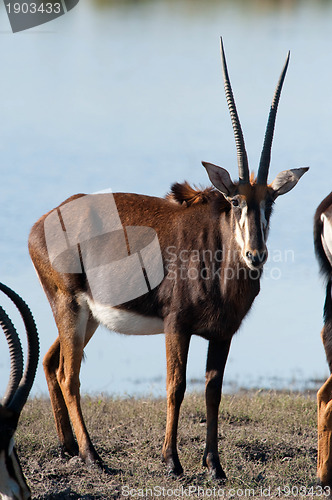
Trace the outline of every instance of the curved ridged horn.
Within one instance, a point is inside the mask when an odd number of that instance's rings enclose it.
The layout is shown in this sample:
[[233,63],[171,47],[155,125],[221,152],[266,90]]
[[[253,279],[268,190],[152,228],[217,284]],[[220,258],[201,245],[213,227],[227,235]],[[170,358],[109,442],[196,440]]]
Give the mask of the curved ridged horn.
[[236,107],[232,90],[228,73],[222,38],[221,36],[220,38],[221,56],[223,73],[226,98],[231,118],[234,133],[237,152],[238,165],[239,171],[239,177],[240,183],[249,183],[249,171],[248,160],[242,131]]
[[276,88],[271,106],[266,130],[263,147],[261,155],[258,173],[257,178],[257,183],[265,185],[267,184],[268,173],[270,164],[272,143],[273,139],[276,116],[278,105],[283,84],[286,73],[288,66],[290,55],[290,51],[289,51],[282,71]]
[[35,322],[31,312],[28,306],[20,296],[4,284],[0,283],[0,290],[4,292],[13,302],[18,309],[24,322],[27,336],[28,352],[26,367],[22,378],[16,391],[7,407],[20,414],[29,394],[34,380],[39,358],[39,342],[37,330]]
[[0,325],[5,335],[8,344],[10,356],[10,377],[5,394],[2,401],[2,404],[5,408],[10,402],[17,389],[22,377],[23,371],[23,356],[21,343],[16,330],[13,324],[4,309],[0,305]]

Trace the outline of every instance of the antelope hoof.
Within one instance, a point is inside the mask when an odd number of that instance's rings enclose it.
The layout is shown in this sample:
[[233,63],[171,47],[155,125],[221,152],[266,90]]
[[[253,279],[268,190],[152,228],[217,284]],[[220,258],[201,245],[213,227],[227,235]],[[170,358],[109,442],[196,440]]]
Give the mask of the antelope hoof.
[[103,469],[104,467],[103,461],[93,447],[87,451],[83,453],[79,453],[80,458],[89,466],[93,465],[97,465],[99,468]]
[[169,459],[166,463],[168,474],[168,475],[173,476],[179,476],[183,474],[183,469],[179,461],[180,460],[174,461],[173,459]]
[[179,460],[178,456],[172,457],[174,456],[168,456],[167,458],[163,457],[163,462],[167,463],[166,464],[168,475],[173,476],[179,476],[183,474],[183,469]]
[[79,449],[77,444],[75,441],[69,446],[62,444],[60,444],[59,447],[60,452],[59,453],[61,458],[71,458],[75,456],[79,455]]
[[208,453],[207,455],[203,457],[203,466],[207,467],[208,468],[208,472],[211,478],[220,480],[224,482],[226,482],[227,478],[226,475],[221,466],[220,461],[218,455],[216,458],[212,453]]
[[318,438],[318,459],[317,474],[319,479],[322,486],[332,486],[332,457],[331,453],[332,451],[332,430],[320,430]]

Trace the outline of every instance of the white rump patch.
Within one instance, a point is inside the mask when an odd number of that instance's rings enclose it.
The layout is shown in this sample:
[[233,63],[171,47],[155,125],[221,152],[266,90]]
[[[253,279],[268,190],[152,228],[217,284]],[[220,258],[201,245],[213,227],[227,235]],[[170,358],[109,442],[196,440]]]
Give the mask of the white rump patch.
[[127,335],[149,335],[164,333],[164,321],[157,317],[147,316],[98,303],[86,297],[86,300],[93,316],[99,323],[105,326],[110,330]]

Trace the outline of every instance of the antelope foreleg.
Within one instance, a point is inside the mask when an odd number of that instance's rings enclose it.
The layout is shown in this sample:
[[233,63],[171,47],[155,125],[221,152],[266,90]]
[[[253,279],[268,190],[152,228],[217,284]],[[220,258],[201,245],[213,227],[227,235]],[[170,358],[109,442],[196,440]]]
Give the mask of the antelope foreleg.
[[180,408],[184,395],[186,387],[186,372],[187,358],[190,340],[190,336],[186,336],[175,333],[165,333],[166,343],[167,373],[167,417],[165,438],[162,452],[164,461],[165,461],[169,472],[178,475],[183,474],[183,469],[180,462],[177,451],[177,433]]
[[221,393],[224,370],[230,346],[230,341],[219,342],[212,339],[209,343],[206,373],[206,391],[205,393],[206,399],[207,421],[206,446],[203,459],[203,465],[208,467],[209,472],[213,478],[222,479],[226,480],[226,476],[221,466],[218,451],[218,413],[221,397]]

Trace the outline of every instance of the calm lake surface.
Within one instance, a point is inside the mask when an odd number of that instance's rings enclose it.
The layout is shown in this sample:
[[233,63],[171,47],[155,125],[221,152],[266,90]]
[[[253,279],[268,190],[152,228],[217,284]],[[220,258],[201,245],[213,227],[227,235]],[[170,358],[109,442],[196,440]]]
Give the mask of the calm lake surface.
[[[332,75],[332,2],[196,1],[95,2],[82,0],[75,9],[61,18],[32,30],[12,35],[4,7],[0,5],[0,44],[1,88],[0,153],[1,162],[0,261],[1,281],[11,286],[25,298],[34,313],[40,334],[42,357],[57,335],[52,314],[28,256],[27,239],[32,224],[43,214],[74,193],[106,189],[164,196],[172,182],[187,180],[198,185],[209,185],[201,160],[213,162],[229,170],[235,180],[238,176],[234,139],[223,90],[218,37],[223,36],[231,80],[245,137],[251,169],[257,170],[270,103],[287,51],[291,49],[291,60],[280,103],[269,177],[272,181],[280,170],[309,165],[310,169],[293,191],[277,200],[269,240],[270,259],[266,265],[260,293],[251,312],[234,338],[225,374],[226,389],[237,387],[268,387],[301,388],[327,376],[328,371],[320,338],[324,293],[313,251],[312,236],[312,218],[317,205],[331,191]],[[99,328],[86,350],[86,361],[82,366],[81,386],[83,392],[101,392],[120,395],[165,394],[165,352],[163,336],[127,337]],[[194,388],[204,382],[207,342],[193,337],[189,355],[188,376]],[[0,393],[3,394],[8,377],[9,363],[6,344],[0,337]],[[32,394],[46,394],[47,389],[40,363]]]

